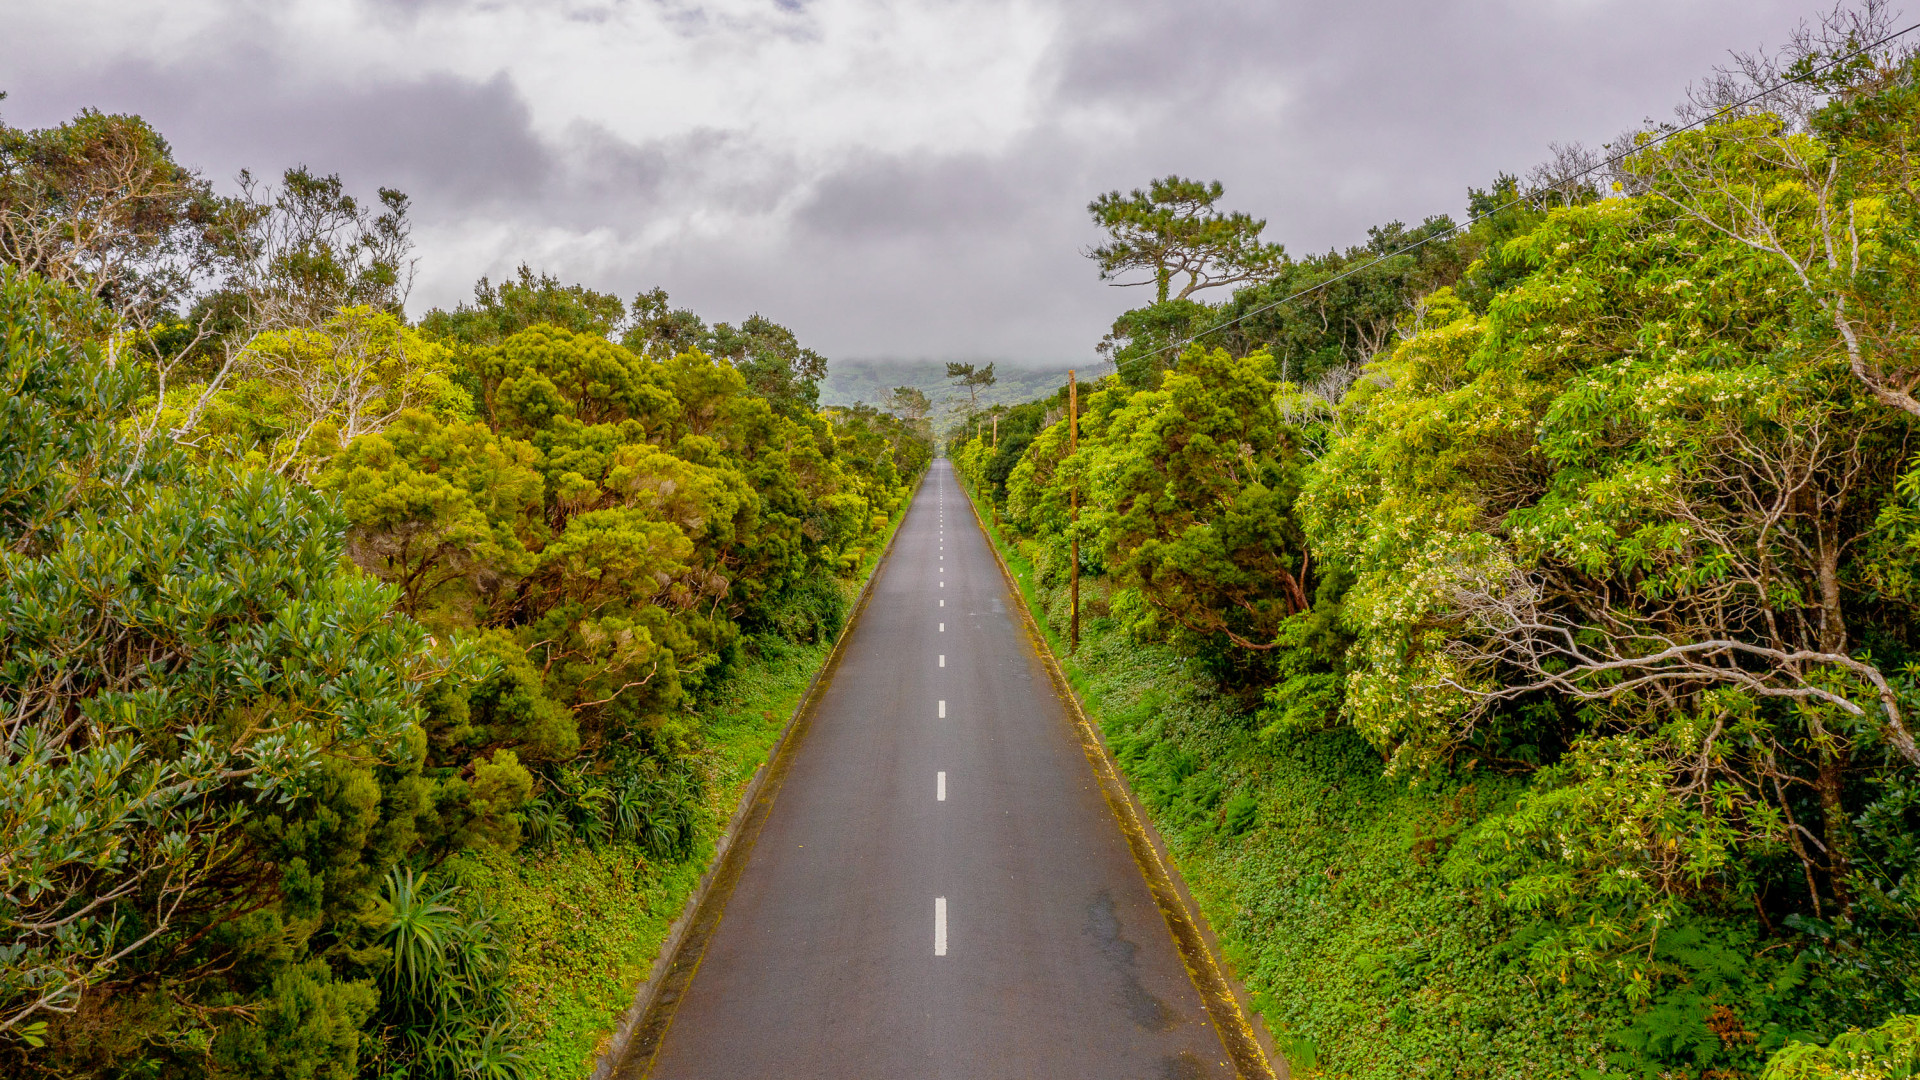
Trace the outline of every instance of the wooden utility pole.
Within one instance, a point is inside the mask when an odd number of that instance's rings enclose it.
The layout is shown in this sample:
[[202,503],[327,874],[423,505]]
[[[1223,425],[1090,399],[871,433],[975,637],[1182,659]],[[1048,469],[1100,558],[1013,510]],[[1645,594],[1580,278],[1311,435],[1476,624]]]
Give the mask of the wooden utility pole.
[[[1079,578],[1079,547],[1077,532],[1071,531],[1077,526],[1078,514],[1078,492],[1076,479],[1071,487],[1070,548],[1070,653],[1077,653],[1080,634]],[[1074,371],[1069,369],[1069,456],[1077,455],[1077,379]]]
[[[988,501],[991,511],[993,523],[996,530],[1000,527],[1000,520],[998,516],[997,503],[993,502],[990,494]],[[998,412],[993,414],[993,439],[992,446],[997,452],[997,440]]]

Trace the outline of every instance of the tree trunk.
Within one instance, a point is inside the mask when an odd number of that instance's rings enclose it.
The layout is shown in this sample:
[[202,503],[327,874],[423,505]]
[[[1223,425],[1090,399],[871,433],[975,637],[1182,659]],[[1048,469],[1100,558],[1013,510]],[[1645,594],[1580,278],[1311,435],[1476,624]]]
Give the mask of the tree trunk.
[[[1816,727],[1820,755],[1818,784],[1833,896],[1843,915],[1851,913],[1852,899],[1848,878],[1851,873],[1851,823],[1843,799],[1845,775],[1850,755],[1838,741]],[[1822,528],[1819,535],[1818,575],[1821,622],[1818,632],[1821,651],[1833,655],[1847,655],[1848,635],[1842,604],[1838,568],[1840,543],[1831,530]]]
[[1853,899],[1849,880],[1851,873],[1851,823],[1842,798],[1848,754],[1836,748],[1822,748],[1817,785],[1822,809],[1823,829],[1826,839],[1831,889],[1836,903],[1844,916],[1851,914]]

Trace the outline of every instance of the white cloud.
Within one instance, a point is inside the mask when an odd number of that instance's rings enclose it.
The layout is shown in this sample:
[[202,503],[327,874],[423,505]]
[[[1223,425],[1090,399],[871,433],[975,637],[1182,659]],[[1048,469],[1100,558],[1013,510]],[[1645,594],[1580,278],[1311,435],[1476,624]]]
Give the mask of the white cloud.
[[265,5],[254,0],[0,0],[0,82],[10,123],[54,124],[84,105],[144,113],[172,138],[181,157],[222,177],[244,163],[266,173],[300,160],[364,187],[396,182],[414,194],[424,268],[416,300],[449,305],[483,272],[498,276],[522,261],[623,294],[660,284],[716,319],[764,311],[831,355],[1085,357],[1131,292],[1103,289],[1077,251],[1093,239],[1082,208],[1094,193],[1173,172],[1224,179],[1231,203],[1271,220],[1270,235],[1299,252],[1362,239],[1367,224],[1460,210],[1466,187],[1533,164],[1552,140],[1597,140],[1667,107],[1725,48],[1781,38],[1801,9],[1799,0],[1360,0],[1335,6],[1316,0],[647,0],[293,0]]

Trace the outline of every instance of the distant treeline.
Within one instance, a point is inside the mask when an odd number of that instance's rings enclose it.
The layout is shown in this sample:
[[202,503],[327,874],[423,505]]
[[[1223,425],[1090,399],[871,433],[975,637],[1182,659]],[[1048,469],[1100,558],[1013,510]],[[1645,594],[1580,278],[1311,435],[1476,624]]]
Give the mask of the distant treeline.
[[[925,393],[933,406],[933,415],[945,418],[956,409],[972,404],[968,391],[955,385],[944,362],[893,360],[834,360],[820,384],[821,401],[831,405],[883,404],[897,387],[909,387]],[[1033,367],[1010,366],[1004,362],[994,365],[995,382],[979,390],[980,406],[1010,406],[1049,393],[1065,380],[1068,365]],[[1091,359],[1088,366],[1097,366]]]

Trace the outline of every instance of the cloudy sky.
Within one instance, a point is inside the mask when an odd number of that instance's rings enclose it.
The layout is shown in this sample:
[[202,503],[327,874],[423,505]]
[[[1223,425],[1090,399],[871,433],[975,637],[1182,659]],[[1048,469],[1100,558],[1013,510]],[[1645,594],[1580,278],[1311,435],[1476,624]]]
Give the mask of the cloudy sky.
[[1688,84],[1735,50],[1777,45],[1816,0],[221,0],[0,0],[0,117],[16,126],[50,126],[86,106],[144,114],[172,139],[179,158],[217,180],[304,163],[362,189],[394,185],[413,195],[421,266],[412,307],[448,306],[522,262],[626,296],[657,285],[710,319],[776,318],[831,358],[972,358],[1039,363],[1086,360],[1113,314],[1140,301],[1140,291],[1104,287],[1081,251],[1098,240],[1084,209],[1091,196],[1172,172],[1225,182],[1228,205],[1269,219],[1268,235],[1300,253],[1353,243],[1377,222],[1462,212],[1466,188],[1540,162],[1552,141],[1600,142],[1644,118],[1666,118]]

